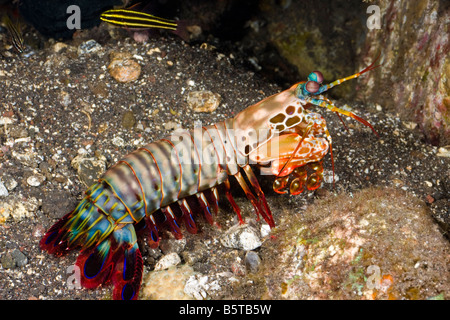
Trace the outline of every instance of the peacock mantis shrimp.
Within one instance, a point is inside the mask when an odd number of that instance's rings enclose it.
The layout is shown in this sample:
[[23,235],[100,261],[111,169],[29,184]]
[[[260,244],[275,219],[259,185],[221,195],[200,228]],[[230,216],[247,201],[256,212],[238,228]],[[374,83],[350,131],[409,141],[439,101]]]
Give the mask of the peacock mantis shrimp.
[[279,193],[285,193],[290,176],[294,177],[289,186],[290,194],[299,194],[306,189],[313,190],[320,186],[323,173],[322,159],[332,147],[332,140],[322,115],[309,111],[315,105],[351,117],[375,131],[367,121],[348,111],[339,108],[321,94],[344,81],[356,78],[377,67],[372,64],[360,72],[328,84],[323,84],[323,75],[317,71],[311,73],[306,81],[298,83],[284,91],[269,97],[243,110],[234,117],[212,125],[195,128],[148,144],[127,155],[104,173],[102,177],[86,191],[85,196],[75,209],[63,217],[51,227],[40,242],[41,248],[59,257],[74,249],[82,249],[76,263],[80,269],[82,286],[92,289],[102,284],[112,282],[114,299],[137,299],[142,278],[143,262],[137,240],[136,230],[144,229],[149,233],[148,244],[152,247],[158,247],[161,229],[166,226],[178,240],[182,236],[180,224],[183,220],[185,227],[191,234],[198,231],[193,214],[202,210],[208,222],[213,223],[213,212],[218,212],[219,186],[224,186],[226,196],[242,223],[241,211],[231,195],[229,177],[235,178],[252,204],[258,216],[262,216],[270,227],[274,227],[275,223],[267,201],[250,164],[262,165],[262,173],[276,175],[273,189]]

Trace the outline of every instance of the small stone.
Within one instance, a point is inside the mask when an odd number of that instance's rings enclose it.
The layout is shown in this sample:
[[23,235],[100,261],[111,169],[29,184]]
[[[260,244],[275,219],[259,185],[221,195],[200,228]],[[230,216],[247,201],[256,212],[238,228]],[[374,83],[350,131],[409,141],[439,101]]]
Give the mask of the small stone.
[[7,253],[1,256],[0,262],[3,268],[6,269],[11,269],[15,267],[16,265],[15,261],[13,257],[10,253]]
[[0,179],[0,197],[5,197],[9,195],[8,191],[6,187],[2,182]]
[[175,266],[181,263],[181,259],[179,255],[176,253],[174,252],[163,256],[156,264],[154,269],[155,271],[167,269],[173,266]]
[[79,168],[78,175],[81,181],[83,181],[86,185],[90,185],[96,181],[105,170],[105,166],[103,162],[93,161],[83,161],[85,162],[81,163]]
[[428,194],[426,197],[427,202],[430,204],[432,204],[435,200],[432,196]]
[[187,239],[183,238],[179,240],[175,239],[162,239],[159,246],[163,254],[167,254],[175,252],[175,253],[179,254],[185,248],[186,244],[186,240]]
[[15,126],[11,128],[9,134],[10,132],[11,137],[18,139],[28,137],[28,129],[22,126]]
[[35,197],[31,197],[24,199],[21,197],[15,198],[17,197],[9,197],[7,201],[0,202],[0,222],[4,221],[10,217],[14,218],[14,221],[19,221],[25,218],[29,218],[33,217],[40,203]]
[[[73,198],[69,192],[65,191],[61,191],[59,192],[53,192],[46,195],[45,200],[42,204],[41,210],[47,214],[52,218],[57,219],[61,218],[61,213],[68,212],[73,209],[77,205],[77,201]],[[39,230],[35,231],[39,233]]]
[[246,269],[245,267],[239,259],[238,261],[234,261],[231,265],[231,270],[235,275],[240,276],[245,276],[246,274]]
[[252,251],[248,251],[245,256],[245,264],[247,268],[250,272],[255,273],[257,272],[260,266],[261,262],[261,260],[259,256],[256,252]]
[[[108,88],[104,82],[97,82],[99,83],[94,83],[90,85],[90,88],[93,93],[94,94],[99,97],[101,98],[105,98],[108,97]],[[99,75],[99,79],[103,79],[104,78],[104,74]]]
[[406,128],[412,130],[416,128],[417,127],[417,123],[414,122],[404,121],[403,124]]
[[191,25],[193,26],[187,26],[186,29],[189,33],[190,35],[190,39],[193,40],[194,40],[200,37],[202,33],[202,28],[200,26],[196,25]]
[[178,122],[172,121],[167,121],[169,122],[165,123],[164,128],[167,130],[174,130],[179,127],[180,127],[180,124],[176,123]]
[[125,129],[129,129],[133,128],[136,123],[136,119],[133,112],[131,111],[126,111],[123,116],[122,121],[122,125]]
[[188,105],[196,112],[212,112],[217,109],[220,104],[221,100],[221,96],[219,94],[208,91],[193,91],[188,93],[187,101]]
[[136,126],[136,130],[141,131],[145,130],[144,129],[144,126],[140,121]]
[[271,229],[269,225],[267,224],[262,224],[260,230],[261,237],[265,237],[269,235],[271,231]]
[[38,239],[42,238],[45,233],[46,229],[40,224],[33,229],[32,233],[33,237],[38,238]]
[[162,253],[159,247],[155,248],[153,248],[146,246],[145,249],[145,253],[149,258],[153,259],[154,263],[159,259],[160,259],[163,254]]
[[43,157],[35,152],[32,151],[28,152],[20,153],[13,150],[12,152],[12,156],[17,159],[20,163],[28,167],[34,168],[38,167],[39,163],[42,161]]
[[11,254],[14,260],[17,267],[21,267],[25,266],[28,262],[28,258],[20,251],[21,250],[15,249]]
[[436,155],[440,157],[450,157],[450,146],[445,146],[447,147],[441,147],[438,149],[438,153]]
[[28,185],[35,187],[39,186],[46,180],[45,176],[44,176],[40,174],[36,174],[27,178],[27,181]]
[[59,96],[59,100],[62,106],[63,105],[64,107],[68,107],[72,101],[70,95],[70,94],[65,91],[61,91],[60,95]]
[[215,283],[208,283],[208,276],[207,276],[197,274],[192,276],[188,279],[184,288],[184,292],[190,296],[191,296],[198,300],[202,300],[207,298],[208,294],[207,295],[208,290],[218,290],[220,287]]
[[207,256],[208,253],[207,248],[202,242],[197,242],[196,244],[195,242],[193,249],[188,251],[182,251],[181,255],[186,264],[191,265],[193,265],[198,262],[203,260],[205,256]]
[[230,228],[224,235],[220,240],[223,246],[230,248],[240,249],[248,251],[253,250],[261,246],[262,243],[260,239],[260,235],[258,231],[253,227],[248,224],[242,225],[237,225]]
[[102,48],[102,46],[94,40],[89,40],[80,44],[77,51],[78,55],[82,55],[94,53],[100,51]]
[[79,179],[87,186],[92,185],[100,176],[105,170],[106,166],[106,157],[102,156],[98,158],[85,158],[85,155],[80,154],[73,159],[71,163],[72,167],[77,170]]
[[161,50],[158,48],[153,48],[149,50],[146,54],[148,55],[152,55],[154,53],[161,53]]
[[113,78],[119,82],[124,83],[131,82],[137,80],[140,75],[141,71],[141,67],[140,67],[139,63],[132,59],[132,55],[129,53],[116,52],[112,52],[110,56],[111,61],[108,67],[108,71]]
[[124,147],[125,145],[125,140],[120,137],[114,137],[112,140],[112,144],[118,147]]
[[137,31],[133,32],[133,38],[136,42],[141,43],[147,42],[149,38],[149,34],[147,30],[142,30],[144,31]]
[[53,45],[53,50],[56,54],[57,53],[66,48],[67,48],[68,45],[62,42],[58,42]]
[[4,112],[2,117],[0,117],[0,126],[6,125],[10,125],[11,124],[15,121],[16,121],[16,119],[12,119],[13,114],[8,114],[8,117],[7,115],[6,117]]
[[56,173],[54,178],[53,179],[54,181],[58,183],[62,183],[62,184],[67,182],[68,181],[67,177],[59,173]]

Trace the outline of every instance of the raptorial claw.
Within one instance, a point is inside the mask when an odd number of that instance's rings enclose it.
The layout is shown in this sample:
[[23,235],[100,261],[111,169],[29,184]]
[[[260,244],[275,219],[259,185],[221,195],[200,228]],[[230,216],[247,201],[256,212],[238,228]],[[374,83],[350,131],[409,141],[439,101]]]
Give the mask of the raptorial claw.
[[[260,214],[269,225],[271,227],[275,226],[270,210],[265,202],[265,197],[261,196],[262,192],[260,189],[259,184],[252,184],[252,185],[259,197],[257,199],[248,186],[240,172],[234,175],[241,187],[244,191],[248,199],[249,199],[253,206],[257,215],[258,220]],[[246,168],[246,172],[249,176],[250,182],[254,182],[253,174],[247,171],[252,169],[247,165]]]
[[325,138],[312,136],[304,138],[296,133],[288,133],[274,138],[261,148],[251,155],[251,159],[258,162],[263,162],[272,161],[271,168],[272,174],[278,177],[286,176],[290,174],[298,167],[304,166],[305,164],[318,161],[324,157],[328,151],[329,147],[329,143]]
[[263,217],[269,225],[270,227],[274,227],[275,225],[271,211],[269,205],[268,205],[264,194],[259,184],[257,179],[250,166],[248,165],[247,165],[243,167],[245,173],[255,191],[257,196],[259,200],[262,204],[263,212]]

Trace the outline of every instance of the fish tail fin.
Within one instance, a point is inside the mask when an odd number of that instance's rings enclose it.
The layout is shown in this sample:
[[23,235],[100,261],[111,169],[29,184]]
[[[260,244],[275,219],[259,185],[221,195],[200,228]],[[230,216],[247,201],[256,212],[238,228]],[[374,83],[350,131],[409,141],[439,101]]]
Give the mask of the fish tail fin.
[[188,30],[189,22],[185,20],[176,20],[176,24],[177,24],[176,30],[173,30],[172,32],[186,42],[189,42],[190,40],[190,34]]

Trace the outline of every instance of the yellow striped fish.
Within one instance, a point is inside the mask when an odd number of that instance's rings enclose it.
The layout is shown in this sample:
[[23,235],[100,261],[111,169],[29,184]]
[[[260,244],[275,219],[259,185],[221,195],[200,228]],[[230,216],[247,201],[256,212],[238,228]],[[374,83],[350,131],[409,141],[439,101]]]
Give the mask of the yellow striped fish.
[[12,22],[8,14],[4,14],[2,20],[3,23],[5,24],[8,31],[11,37],[11,40],[14,47],[18,53],[22,53],[25,49],[24,42],[20,28],[20,24],[19,23],[15,24]]
[[176,32],[178,24],[177,21],[162,18],[146,13],[129,9],[112,9],[104,12],[99,16],[101,20],[111,24],[123,27],[140,29],[144,28],[158,28],[171,30]]

